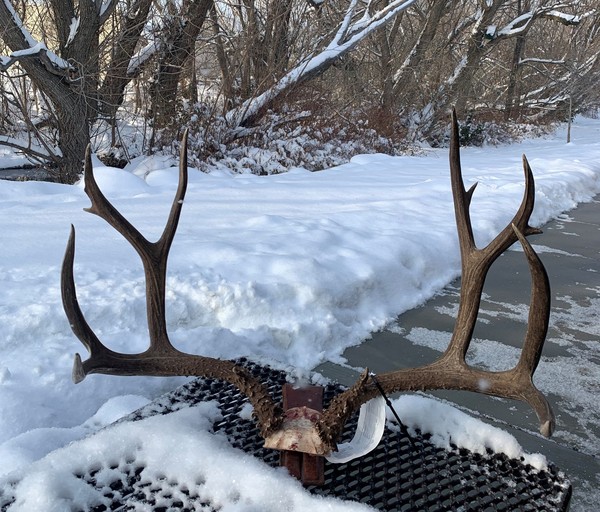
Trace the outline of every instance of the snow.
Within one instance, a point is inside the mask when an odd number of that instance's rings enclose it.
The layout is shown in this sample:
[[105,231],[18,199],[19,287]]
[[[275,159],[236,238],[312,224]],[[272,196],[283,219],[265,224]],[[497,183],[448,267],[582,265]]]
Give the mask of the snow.
[[158,51],[158,43],[155,41],[151,41],[134,55],[132,57],[128,65],[127,74],[130,75],[134,74],[140,67]]
[[72,17],[71,21],[68,38],[67,39],[67,46],[72,43],[76,36],[79,28],[80,22],[80,18],[78,17]]
[[[169,261],[167,302],[168,326],[172,341],[180,350],[223,358],[245,357],[294,369],[301,378],[322,361],[344,362],[342,352],[394,320],[397,315],[426,301],[460,273],[460,259],[455,229],[446,150],[440,149],[419,157],[358,156],[345,165],[315,173],[300,169],[273,176],[192,171],[180,224]],[[92,375],[76,386],[70,380],[73,353],[86,351],[72,333],[63,313],[60,296],[60,267],[71,223],[77,230],[75,276],[81,308],[100,339],[114,350],[125,352],[143,351],[147,345],[143,273],[135,252],[101,219],[82,210],[90,205],[81,184],[72,186],[35,182],[0,182],[0,373],[0,471],[6,475],[0,484],[21,478],[19,500],[11,510],[58,510],[67,502],[101,503],[102,495],[85,494],[71,472],[89,458],[110,456],[122,464],[132,449],[144,455],[148,479],[158,474],[165,463],[182,480],[194,470],[206,479],[209,494],[222,503],[224,510],[366,510],[365,506],[311,497],[281,471],[272,469],[234,449],[210,430],[211,420],[218,412],[211,403],[133,424],[121,424],[89,438],[90,434],[186,380]],[[472,203],[473,226],[478,245],[486,243],[512,218],[521,200],[524,186],[520,153],[527,153],[536,181],[536,204],[531,223],[538,226],[600,193],[600,121],[578,117],[572,129],[573,142],[566,145],[564,130],[554,136],[506,146],[463,149],[462,156],[466,186],[479,181]],[[150,239],[156,239],[162,231],[177,184],[177,169],[160,160],[136,159],[125,171],[94,164],[100,188],[122,213]],[[537,467],[544,467],[544,457],[524,454],[514,438],[435,401],[421,397],[403,397],[398,407],[409,427],[431,432],[443,447],[451,442],[478,451],[490,447],[514,457],[524,457]],[[536,375],[544,375],[546,364],[543,359]]]
[[[244,512],[261,511],[268,512],[317,510],[336,512],[355,512],[371,510],[366,505],[316,497],[303,491],[299,482],[285,476],[282,469],[273,469],[251,456],[229,446],[225,438],[210,432],[211,425],[219,416],[219,410],[212,401],[162,417],[152,417],[136,423],[117,426],[110,430],[106,430],[76,446],[68,446],[49,455],[45,460],[33,465],[26,477],[19,482],[14,492],[21,497],[10,509],[11,511],[44,512],[51,510],[82,510],[89,506],[108,505],[112,501],[104,496],[105,490],[92,490],[73,474],[73,468],[86,468],[110,454],[110,465],[116,468],[103,467],[96,476],[98,485],[109,484],[117,471],[121,471],[129,459],[145,461],[141,476],[143,482],[160,482],[166,474],[184,488],[195,489],[201,481],[204,492],[219,511],[226,512]],[[176,496],[186,505],[188,496]],[[157,507],[163,505],[158,497]],[[175,435],[164,435],[168,431]]]
[[[484,423],[464,413],[449,405],[419,396],[403,396],[393,401],[394,410],[402,411],[401,419],[403,424],[409,428],[409,432],[417,430],[431,434],[430,442],[441,448],[451,450],[451,444],[468,449],[473,452],[485,455],[487,447],[496,453],[503,453],[512,458],[519,459],[537,469],[547,469],[547,460],[543,455],[525,453],[514,437],[500,429]],[[388,411],[388,419],[393,422],[393,415]]]

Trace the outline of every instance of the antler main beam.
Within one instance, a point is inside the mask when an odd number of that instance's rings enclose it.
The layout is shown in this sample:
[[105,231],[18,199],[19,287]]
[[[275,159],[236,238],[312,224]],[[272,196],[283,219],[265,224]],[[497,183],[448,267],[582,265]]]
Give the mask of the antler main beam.
[[86,210],[99,216],[119,232],[135,249],[142,260],[146,282],[146,300],[150,346],[145,352],[134,354],[117,353],[102,344],[85,319],[77,299],[73,271],[75,247],[75,231],[72,225],[62,268],[61,283],[63,306],[74,333],[91,354],[85,362],[76,353],[73,370],[73,380],[80,383],[89,373],[99,373],[115,375],[188,376],[203,376],[227,381],[239,388],[249,399],[253,406],[262,435],[266,437],[279,428],[282,421],[280,406],[274,403],[265,387],[250,375],[248,371],[232,362],[184,353],[173,347],[167,335],[165,309],[165,294],[167,259],[179,220],[187,186],[187,131],[183,138],[180,151],[179,184],[164,231],[158,241],[150,242],[116,210],[101,192],[94,177],[89,146],[86,152],[84,173],[85,191],[93,204]]

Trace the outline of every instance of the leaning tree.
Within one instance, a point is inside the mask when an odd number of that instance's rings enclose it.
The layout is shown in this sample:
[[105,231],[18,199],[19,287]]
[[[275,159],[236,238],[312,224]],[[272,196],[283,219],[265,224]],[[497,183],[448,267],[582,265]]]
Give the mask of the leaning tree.
[[0,59],[0,70],[10,76],[23,72],[29,82],[31,95],[41,95],[43,107],[34,116],[28,115],[19,99],[13,95],[11,99],[22,112],[26,129],[37,141],[36,145],[24,144],[15,139],[3,138],[0,144],[8,145],[45,164],[49,164],[56,179],[62,182],[73,182],[80,174],[85,149],[90,139],[90,126],[99,116],[111,114],[122,103],[126,84],[134,77],[127,74],[127,67],[142,34],[152,0],[129,0],[125,2],[94,0],[83,2],[72,0],[50,0],[46,3],[19,3],[3,0],[0,4],[0,35],[8,55]]

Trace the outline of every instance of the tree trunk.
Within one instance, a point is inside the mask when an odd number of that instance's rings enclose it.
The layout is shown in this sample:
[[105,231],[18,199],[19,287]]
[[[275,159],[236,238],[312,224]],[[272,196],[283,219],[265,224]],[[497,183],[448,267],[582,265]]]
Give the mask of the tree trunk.
[[488,27],[493,24],[494,17],[499,9],[506,0],[493,0],[485,3],[485,9],[479,12],[476,22],[470,35],[467,40],[467,46],[465,54],[457,64],[453,74],[438,90],[434,99],[427,108],[426,119],[412,137],[422,136],[430,136],[441,122],[446,119],[450,106],[454,106],[458,112],[465,112],[474,79],[484,57],[489,50],[486,34]]
[[394,92],[394,81],[392,48],[398,34],[403,14],[402,12],[393,22],[390,30],[383,29],[377,33],[376,39],[380,54],[380,67],[381,97],[380,104],[383,112],[387,114],[391,115],[397,102]]
[[171,35],[164,43],[164,48],[158,66],[158,71],[150,92],[152,99],[152,116],[155,131],[170,127],[175,120],[178,88],[186,60],[193,56],[194,52],[195,42],[212,5],[212,0],[190,0],[183,5],[184,12],[179,16],[173,16],[173,23],[166,29]]
[[[112,12],[117,2],[109,2],[102,11],[96,2],[78,2],[77,9],[73,0],[50,0],[47,4],[48,11],[41,13],[50,17],[54,23],[60,58],[56,58],[52,53],[36,42],[28,31],[8,0],[0,1],[0,33],[4,42],[14,54],[19,51],[17,59],[34,86],[40,90],[51,103],[58,133],[57,147],[60,153],[48,156],[47,160],[57,165],[50,171],[59,182],[73,183],[80,174],[85,151],[90,139],[89,125],[98,114],[99,50],[99,38],[101,28]],[[78,21],[77,30],[71,31],[73,19]]]
[[476,73],[481,67],[481,63],[483,58],[489,50],[487,42],[486,33],[489,26],[493,24],[494,18],[501,5],[506,1],[504,0],[493,0],[484,11],[467,43],[467,51],[464,60],[458,68],[458,72],[454,76],[450,84],[450,93],[448,98],[455,107],[458,112],[465,112],[467,103],[469,101],[473,83]]
[[518,80],[521,68],[520,61],[523,55],[527,38],[523,35],[516,37],[515,44],[506,95],[505,112],[504,116],[506,121],[508,121],[515,116],[515,107],[518,107],[518,99],[520,95],[518,92]]
[[138,43],[143,29],[147,21],[150,8],[153,0],[136,0],[125,15],[123,21],[123,25],[112,49],[111,61],[99,93],[101,103],[100,107],[104,115],[111,118],[115,117],[117,111],[123,102],[125,88],[136,75],[128,73],[129,63]]
[[265,75],[260,78],[261,82],[269,86],[280,76],[286,71],[289,63],[289,26],[292,9],[292,0],[272,0],[270,6],[265,28],[264,47],[268,53],[267,56],[266,67],[264,70]]
[[57,120],[59,135],[58,145],[62,155],[58,169],[52,172],[60,183],[74,183],[79,177],[82,172],[83,160],[86,148],[90,141],[89,128],[89,123],[86,117],[86,105],[81,103],[81,98],[72,98],[62,102],[64,106],[69,106],[70,108],[60,110],[57,114]]
[[224,112],[233,107],[235,99],[235,88],[233,76],[230,70],[230,66],[225,47],[225,37],[219,25],[219,22],[214,4],[210,10],[210,15],[212,23],[215,43],[215,52],[221,73],[222,79],[222,92],[224,100]]
[[232,139],[245,132],[244,128],[248,128],[258,121],[275,102],[294,89],[325,72],[332,65],[339,62],[364,39],[396,18],[398,14],[408,8],[415,0],[394,0],[387,4],[382,11],[365,12],[361,18],[352,23],[353,16],[356,12],[357,4],[353,3],[349,6],[345,16],[337,31],[325,48],[321,52],[311,53],[297,63],[295,67],[291,69],[271,86],[262,93],[246,100],[240,105],[226,112],[226,119],[231,129],[229,135]]
[[[86,147],[89,142],[89,119],[90,109],[85,87],[75,88],[66,75],[66,70],[54,69],[53,65],[48,63],[46,53],[40,52],[36,57],[21,59],[20,64],[34,85],[48,97],[53,106],[58,128],[58,147],[61,154],[48,158],[58,163],[58,167],[51,170],[57,180],[64,183],[73,183],[77,178],[81,170]],[[14,52],[21,50],[30,49],[30,42],[26,38],[21,28],[20,22],[7,6],[6,2],[0,2],[0,28],[2,32],[2,37],[7,46]]]
[[398,96],[404,91],[411,89],[411,84],[418,78],[415,73],[419,66],[425,59],[425,55],[430,48],[438,29],[441,20],[446,12],[447,6],[446,0],[434,0],[433,4],[428,12],[425,24],[421,32],[415,45],[408,56],[393,77],[393,92],[394,96]]

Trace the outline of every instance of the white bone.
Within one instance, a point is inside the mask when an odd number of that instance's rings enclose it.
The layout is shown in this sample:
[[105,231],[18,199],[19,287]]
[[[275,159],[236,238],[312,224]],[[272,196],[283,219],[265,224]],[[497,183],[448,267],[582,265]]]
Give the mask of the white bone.
[[357,428],[353,439],[348,443],[343,443],[338,446],[338,450],[325,457],[330,463],[344,463],[365,455],[377,447],[382,438],[384,431],[386,418],[385,401],[382,397],[377,397],[362,405],[360,410]]

